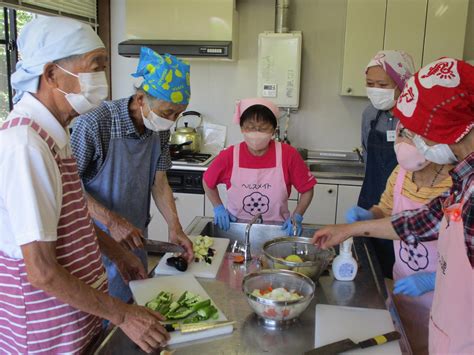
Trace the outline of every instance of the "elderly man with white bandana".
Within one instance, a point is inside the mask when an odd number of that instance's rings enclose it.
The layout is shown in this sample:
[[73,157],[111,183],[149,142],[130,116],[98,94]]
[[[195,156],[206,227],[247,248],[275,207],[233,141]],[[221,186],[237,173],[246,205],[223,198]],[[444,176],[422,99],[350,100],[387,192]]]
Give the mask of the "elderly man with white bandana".
[[107,277],[101,261],[100,252],[104,253],[115,263],[126,280],[147,277],[138,258],[107,237],[93,224],[89,215],[75,161],[71,152],[67,127],[75,116],[85,113],[100,104],[107,97],[108,87],[104,71],[107,55],[103,44],[91,27],[74,20],[58,17],[42,17],[27,24],[20,35],[18,45],[22,60],[18,63],[16,72],[12,76],[12,85],[16,92],[14,108],[0,128],[0,353],[83,353],[101,330],[102,319],[108,320],[119,327],[146,352],[167,343],[168,335],[160,323],[161,315],[139,306],[126,304],[107,294]]

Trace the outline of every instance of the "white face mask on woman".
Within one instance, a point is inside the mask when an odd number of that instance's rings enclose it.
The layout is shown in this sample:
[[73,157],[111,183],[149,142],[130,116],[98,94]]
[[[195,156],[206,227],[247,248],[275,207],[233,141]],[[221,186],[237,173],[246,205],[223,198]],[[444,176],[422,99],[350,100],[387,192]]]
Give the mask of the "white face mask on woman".
[[395,96],[395,89],[376,88],[370,87],[366,87],[367,95],[372,104],[376,109],[380,110],[385,111],[389,110],[394,107],[396,103]]
[[173,125],[174,121],[169,120],[159,116],[154,112],[151,110],[151,106],[147,99],[147,104],[150,109],[149,114],[145,117],[143,113],[143,107],[140,107],[142,117],[145,127],[148,129],[156,132],[169,130]]
[[454,164],[458,162],[458,161],[451,149],[447,144],[437,144],[432,146],[428,146],[424,140],[418,135],[414,135],[413,141],[417,149],[427,160],[435,163],[441,165],[450,164]]
[[84,114],[99,106],[108,96],[108,85],[105,73],[104,71],[97,72],[81,73],[75,74],[67,70],[56,64],[59,68],[68,74],[78,78],[80,85],[80,93],[67,93],[57,87],[57,90],[64,94],[66,99],[74,110],[79,114]]
[[243,132],[244,140],[248,146],[250,148],[255,151],[260,151],[266,148],[268,145],[271,139],[273,134],[272,133],[260,132],[256,131],[253,131],[249,132]]

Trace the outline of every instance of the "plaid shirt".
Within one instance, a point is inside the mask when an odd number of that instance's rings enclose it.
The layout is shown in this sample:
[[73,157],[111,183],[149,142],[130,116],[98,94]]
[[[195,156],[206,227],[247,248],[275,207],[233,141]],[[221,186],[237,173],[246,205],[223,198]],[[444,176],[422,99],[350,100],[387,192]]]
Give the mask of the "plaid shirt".
[[161,149],[161,154],[157,166],[157,171],[165,171],[171,168],[172,165],[168,143],[170,135],[170,130],[164,131],[154,132],[145,128],[145,132],[140,135],[137,131],[129,115],[129,103],[132,98],[125,98],[104,103],[92,111],[78,117],[71,134],[71,145],[75,156],[77,160],[78,171],[84,183],[91,181],[98,173],[105,161],[107,154],[111,138],[124,138],[145,139],[149,137],[153,134],[159,134]]
[[463,202],[462,213],[462,219],[464,226],[464,235],[467,253],[469,260],[474,269],[474,152],[469,155],[450,172],[453,182],[453,186],[449,191],[433,200],[425,206],[417,210],[405,211],[395,215],[392,218],[392,224],[395,230],[401,239],[407,243],[414,244],[421,241],[428,241],[437,239],[440,225],[444,215],[443,207],[446,203],[450,205],[456,203]]

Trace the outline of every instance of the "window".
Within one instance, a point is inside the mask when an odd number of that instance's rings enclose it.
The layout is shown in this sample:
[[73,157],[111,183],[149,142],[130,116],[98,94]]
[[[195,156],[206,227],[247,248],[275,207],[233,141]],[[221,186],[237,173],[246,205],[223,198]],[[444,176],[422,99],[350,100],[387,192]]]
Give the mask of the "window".
[[0,8],[0,121],[5,120],[12,107],[12,91],[10,83],[10,75],[14,71],[18,56],[15,44],[17,35],[26,23],[32,20],[35,15],[29,12],[21,10],[16,10],[8,8]]

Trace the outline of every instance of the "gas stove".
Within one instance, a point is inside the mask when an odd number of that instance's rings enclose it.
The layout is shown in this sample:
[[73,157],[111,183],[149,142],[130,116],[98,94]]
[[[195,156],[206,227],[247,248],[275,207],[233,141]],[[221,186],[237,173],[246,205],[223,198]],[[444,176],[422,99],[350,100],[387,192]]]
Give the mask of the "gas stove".
[[202,177],[209,164],[216,155],[205,153],[194,153],[183,152],[177,157],[172,157],[173,168],[167,171],[168,180],[173,192],[197,194],[204,194],[204,190],[202,184]]
[[182,154],[178,157],[174,158],[172,158],[173,165],[196,166],[205,166],[209,164],[210,162],[214,157],[212,154],[204,153],[185,153],[187,154]]

